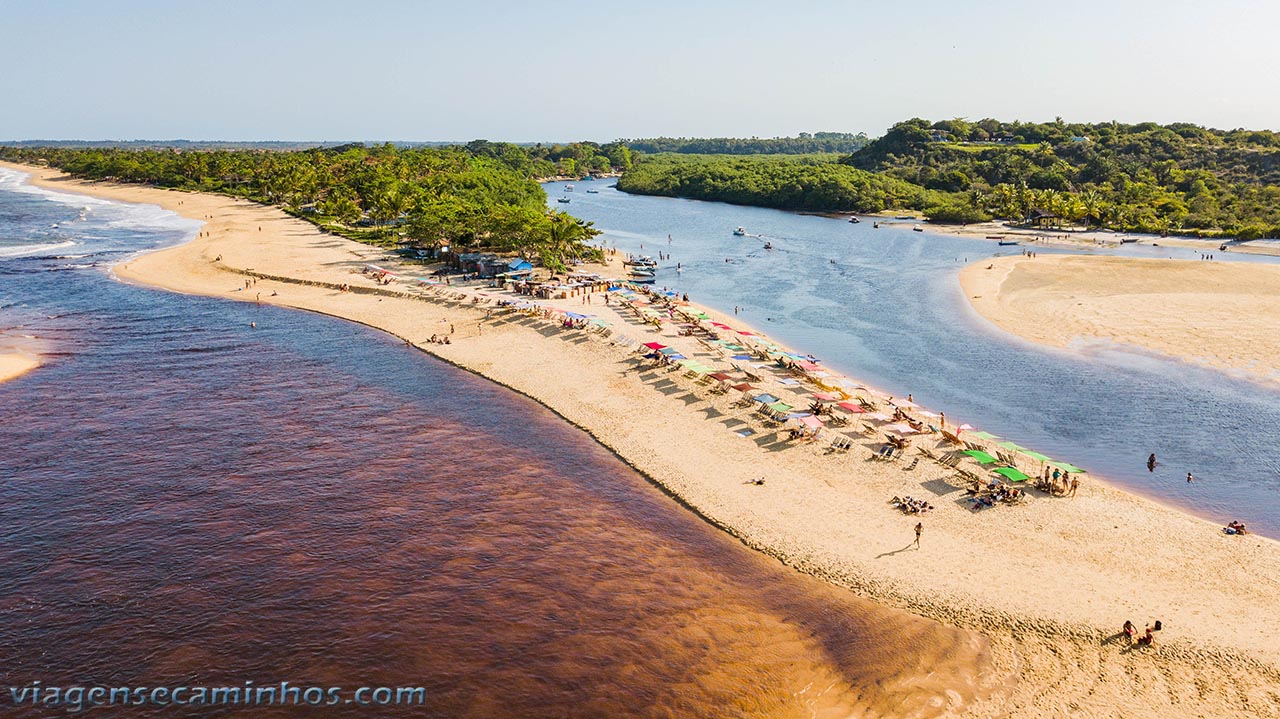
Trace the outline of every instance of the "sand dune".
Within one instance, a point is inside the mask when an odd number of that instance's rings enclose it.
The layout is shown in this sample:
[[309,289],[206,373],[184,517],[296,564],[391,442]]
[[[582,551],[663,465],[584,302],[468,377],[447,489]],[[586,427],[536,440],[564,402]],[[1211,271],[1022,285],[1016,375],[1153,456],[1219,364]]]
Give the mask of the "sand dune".
[[[1280,634],[1273,616],[1280,590],[1280,544],[1264,538],[1224,536],[1217,526],[1089,479],[1074,499],[1035,494],[1024,504],[971,512],[954,482],[954,471],[923,458],[917,467],[868,461],[874,441],[857,437],[851,452],[828,455],[821,446],[786,443],[723,395],[714,395],[678,373],[641,365],[634,344],[655,339],[713,363],[717,356],[669,327],[661,331],[593,303],[590,311],[614,322],[611,337],[566,329],[535,316],[512,313],[486,321],[487,306],[439,290],[422,296],[342,292],[306,281],[373,287],[357,268],[383,256],[372,248],[325,234],[275,209],[223,197],[53,179],[56,173],[38,173],[54,186],[125,201],[155,203],[206,223],[204,236],[185,245],[146,255],[116,269],[121,278],[190,293],[278,304],[332,314],[381,328],[443,358],[533,397],[586,431],[725,531],[795,567],[877,600],[989,636],[999,690],[952,708],[969,716],[1064,717],[1280,716]],[[886,506],[891,495],[927,496],[938,508],[924,517],[925,531],[921,549],[909,548],[916,520]],[[1131,648],[1117,634],[1126,618],[1142,625],[1159,617],[1167,626],[1154,649]],[[453,345],[430,345],[422,340],[454,325]],[[290,279],[261,280],[245,289],[246,270]],[[765,368],[766,386],[787,392]],[[564,307],[583,307],[576,297],[559,302]],[[764,487],[744,483],[763,474]],[[731,326],[735,318],[708,313]]]
[[1064,348],[1081,339],[1102,339],[1131,345],[1207,366],[1245,372],[1257,378],[1280,382],[1280,265],[1056,255],[1035,257],[1006,257],[974,263],[961,272],[961,282],[975,309],[1001,328],[1028,340]]

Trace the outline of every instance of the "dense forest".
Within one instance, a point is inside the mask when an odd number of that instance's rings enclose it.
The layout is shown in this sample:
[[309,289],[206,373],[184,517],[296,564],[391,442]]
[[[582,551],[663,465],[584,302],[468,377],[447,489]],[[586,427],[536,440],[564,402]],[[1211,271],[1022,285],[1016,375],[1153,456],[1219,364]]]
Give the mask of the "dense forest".
[[871,141],[864,133],[817,132],[813,133],[801,133],[796,137],[760,138],[674,138],[665,137],[624,141],[633,151],[649,154],[670,153],[693,154],[716,154],[739,155],[770,154],[853,153],[866,145]]
[[637,194],[672,196],[801,211],[842,211],[875,212],[891,208],[924,208],[932,202],[942,201],[944,195],[887,175],[863,171],[838,162],[840,155],[762,155],[752,156],[682,155],[670,153],[643,157],[618,181],[618,189]]
[[537,155],[514,145],[477,142],[461,147],[401,149],[389,144],[370,147],[351,145],[293,152],[24,148],[0,147],[0,159],[51,165],[79,177],[148,184],[168,188],[228,194],[278,206],[334,232],[366,242],[392,243],[407,239],[427,248],[449,243],[455,251],[480,250],[517,253],[558,270],[574,259],[595,256],[600,252],[586,243],[599,233],[588,224],[561,212],[548,212],[544,190],[531,178],[542,164],[594,157],[584,150],[539,148]]
[[1093,226],[1129,231],[1251,238],[1280,236],[1280,134],[1268,131],[1214,130],[1188,124],[1071,124],[1058,121],[1043,124],[953,120],[932,122],[915,118],[893,126],[884,136],[842,161],[852,167],[885,174],[926,188],[953,193],[955,198],[937,209],[938,219],[996,217],[1017,221]]
[[965,223],[998,218],[1021,224],[1056,227],[1098,227],[1123,231],[1241,238],[1280,237],[1280,134],[1266,131],[1215,130],[1187,124],[1053,123],[913,119],[895,125],[882,137],[846,157],[761,155],[752,157],[663,155],[641,156],[618,185],[629,192],[678,196],[796,210],[865,212],[896,208],[920,210],[932,221]]

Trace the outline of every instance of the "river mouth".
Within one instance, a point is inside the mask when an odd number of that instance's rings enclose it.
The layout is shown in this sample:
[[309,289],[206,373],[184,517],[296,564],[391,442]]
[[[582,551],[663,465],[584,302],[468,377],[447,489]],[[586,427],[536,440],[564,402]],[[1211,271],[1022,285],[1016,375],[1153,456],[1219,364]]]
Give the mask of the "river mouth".
[[[152,291],[111,281],[104,271],[114,253],[173,242],[185,229],[133,229],[117,218],[115,226],[91,225],[77,257],[35,255],[5,260],[4,326],[41,338],[48,362],[36,371],[0,387],[0,509],[1,658],[9,686],[218,686],[423,687],[425,700],[414,710],[434,716],[734,716],[755,717],[936,716],[965,706],[996,688],[987,642],[980,636],[876,605],[748,550],[666,497],[612,454],[531,400],[446,365],[367,328],[306,313]],[[41,227],[79,209],[23,198],[23,216]],[[402,716],[404,707],[336,707],[336,714]],[[173,707],[132,706],[130,716],[169,715]],[[262,715],[262,707],[211,710],[225,716]]]

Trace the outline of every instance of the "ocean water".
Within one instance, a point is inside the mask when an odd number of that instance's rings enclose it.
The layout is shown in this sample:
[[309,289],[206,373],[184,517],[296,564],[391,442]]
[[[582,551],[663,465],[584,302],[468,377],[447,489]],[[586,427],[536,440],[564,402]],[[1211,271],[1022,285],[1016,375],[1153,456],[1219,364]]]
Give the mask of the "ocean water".
[[[814,354],[836,369],[897,396],[912,394],[918,403],[1046,454],[1076,464],[1117,485],[1215,521],[1241,520],[1257,531],[1280,538],[1280,388],[1111,343],[1091,342],[1065,350],[1041,348],[1002,332],[973,311],[959,287],[958,272],[969,261],[1021,251],[983,240],[849,223],[845,220],[691,200],[626,195],[598,181],[577,183],[574,193],[564,193],[564,183],[546,184],[549,201],[568,195],[572,203],[552,205],[595,223],[605,242],[625,252],[672,255],[657,274],[657,284],[690,294],[691,299],[729,313],[740,306],[744,320],[797,350]],[[1129,245],[1108,254],[1197,259],[1197,250]],[[1218,261],[1277,262],[1276,258],[1217,252]],[[1153,474],[1144,467],[1148,454],[1157,453],[1160,464]],[[752,236],[736,237],[731,232],[741,225]],[[1184,480],[1188,471],[1200,479],[1192,485]]]
[[[342,702],[358,687],[424,687],[425,703],[414,708],[334,706],[325,715],[476,717],[769,717],[936,716],[946,704],[984,694],[991,685],[984,639],[868,603],[749,551],[654,489],[614,456],[531,401],[454,369],[367,328],[312,314],[154,291],[114,281],[108,267],[131,253],[182,241],[196,226],[162,210],[37,191],[0,169],[0,342],[38,348],[46,365],[0,389],[0,716],[40,714],[14,708],[8,687],[264,686],[343,687]],[[315,716],[318,710],[232,706],[198,712],[213,716]],[[136,706],[110,715],[169,716],[177,708]]]

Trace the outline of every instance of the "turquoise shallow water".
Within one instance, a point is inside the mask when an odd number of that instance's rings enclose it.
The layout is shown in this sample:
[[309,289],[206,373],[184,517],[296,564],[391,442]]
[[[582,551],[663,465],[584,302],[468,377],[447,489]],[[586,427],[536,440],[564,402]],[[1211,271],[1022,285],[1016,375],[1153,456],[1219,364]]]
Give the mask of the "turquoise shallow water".
[[[957,274],[966,261],[1021,251],[983,240],[850,223],[837,219],[690,200],[626,195],[600,181],[576,183],[573,193],[564,192],[564,182],[545,185],[551,205],[596,223],[607,243],[629,253],[671,253],[656,282],[690,295],[691,299],[730,313],[741,306],[744,320],[800,351],[816,354],[829,365],[900,397],[910,393],[923,405],[1059,459],[1072,462],[1123,487],[1219,522],[1240,519],[1259,532],[1280,538],[1280,389],[1110,343],[1092,343],[1068,350],[1043,349],[1003,333],[974,312],[960,290]],[[1198,258],[1194,249],[1128,246],[1111,252],[1130,256]],[[1222,261],[1275,262],[1274,258],[1218,253]],[[1153,474],[1146,471],[1145,458],[1154,451],[1162,463]],[[741,225],[752,236],[736,237],[731,232]],[[1193,485],[1184,482],[1188,470],[1201,479]],[[554,202],[561,195],[573,198],[568,206]]]

